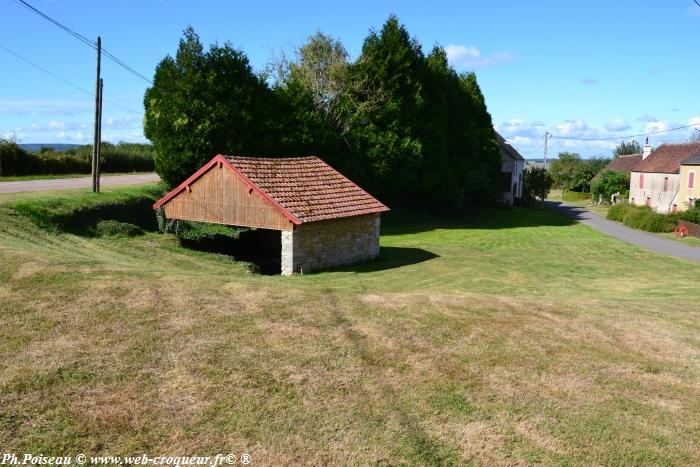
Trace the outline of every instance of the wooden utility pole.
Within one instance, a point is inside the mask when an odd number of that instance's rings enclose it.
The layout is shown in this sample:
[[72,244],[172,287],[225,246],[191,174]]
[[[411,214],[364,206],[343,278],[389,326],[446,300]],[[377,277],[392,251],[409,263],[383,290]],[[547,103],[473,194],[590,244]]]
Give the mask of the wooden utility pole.
[[100,142],[100,125],[101,117],[100,113],[101,91],[100,63],[101,61],[101,39],[98,35],[97,42],[97,50],[96,85],[95,108],[95,121],[92,164],[92,189],[95,193],[99,192],[99,159],[98,161]]
[[547,132],[545,133],[544,152],[544,166],[545,170],[547,169],[547,165],[548,147],[548,141],[549,133]]
[[97,138],[98,142],[97,147],[95,168],[96,172],[96,192],[99,193],[100,191],[101,162],[101,131],[103,99],[103,80],[104,79],[100,78],[99,83],[99,94],[98,115],[99,113],[98,122],[98,134]]

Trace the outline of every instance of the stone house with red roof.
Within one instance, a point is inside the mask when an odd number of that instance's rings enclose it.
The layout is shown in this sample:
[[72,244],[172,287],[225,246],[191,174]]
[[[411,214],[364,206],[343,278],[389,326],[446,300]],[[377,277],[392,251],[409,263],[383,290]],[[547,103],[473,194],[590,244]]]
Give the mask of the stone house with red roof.
[[679,194],[681,185],[681,166],[684,160],[688,159],[700,152],[700,142],[693,143],[663,144],[653,151],[648,143],[644,146],[644,152],[640,161],[632,167],[631,171],[629,200],[632,204],[649,206],[659,213],[674,212],[682,208]]
[[189,178],[153,205],[154,209],[163,209],[167,218],[254,228],[269,231],[277,241],[281,274],[305,273],[315,270],[373,259],[379,254],[380,214],[390,209],[317,157],[275,158],[232,157],[217,155]]

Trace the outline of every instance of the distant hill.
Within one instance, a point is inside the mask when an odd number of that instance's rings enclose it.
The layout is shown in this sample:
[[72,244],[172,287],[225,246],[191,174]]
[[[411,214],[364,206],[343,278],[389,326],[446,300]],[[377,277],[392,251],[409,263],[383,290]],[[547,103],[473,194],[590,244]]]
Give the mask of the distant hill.
[[19,144],[20,147],[25,150],[31,152],[37,152],[44,148],[52,148],[59,152],[61,152],[78,147],[82,145],[76,144],[50,143],[32,143],[28,144]]

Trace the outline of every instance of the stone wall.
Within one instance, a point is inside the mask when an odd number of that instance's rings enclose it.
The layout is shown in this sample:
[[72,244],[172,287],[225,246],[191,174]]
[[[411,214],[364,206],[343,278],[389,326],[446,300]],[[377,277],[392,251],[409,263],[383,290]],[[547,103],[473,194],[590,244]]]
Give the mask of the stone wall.
[[325,268],[370,260],[376,257],[379,253],[380,221],[379,213],[327,221],[307,223],[295,226],[294,231],[282,231],[282,250],[281,255],[282,275],[289,275],[296,272],[304,273]]

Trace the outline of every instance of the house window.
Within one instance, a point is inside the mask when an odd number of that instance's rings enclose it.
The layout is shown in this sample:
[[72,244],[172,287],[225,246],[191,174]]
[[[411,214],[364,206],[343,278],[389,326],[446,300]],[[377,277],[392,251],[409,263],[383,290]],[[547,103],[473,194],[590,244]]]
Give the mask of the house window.
[[695,172],[693,171],[689,171],[688,176],[688,188],[692,189],[694,188],[694,184]]
[[678,208],[677,204],[673,204],[672,207],[672,212],[677,212],[677,208]]
[[642,189],[644,188],[644,174],[642,173],[640,173],[639,180],[639,188]]
[[664,178],[663,190],[664,192],[668,191],[668,188],[669,178],[667,177]]
[[647,197],[645,202],[646,206],[651,206],[651,198],[649,197]]

